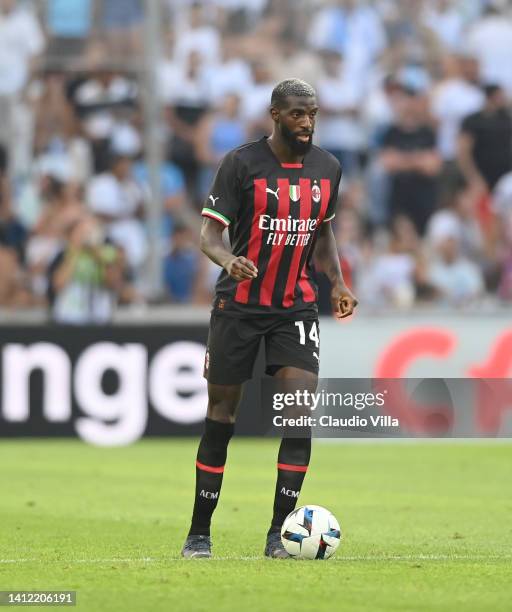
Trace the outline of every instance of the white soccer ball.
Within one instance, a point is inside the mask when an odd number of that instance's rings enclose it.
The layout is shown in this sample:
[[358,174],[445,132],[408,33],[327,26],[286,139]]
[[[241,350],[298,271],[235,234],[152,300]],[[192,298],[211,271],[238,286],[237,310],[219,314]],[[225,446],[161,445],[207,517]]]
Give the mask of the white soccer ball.
[[330,511],[320,506],[314,505],[307,505],[299,508],[290,513],[286,518],[281,529],[281,537],[284,548],[290,555],[298,559],[327,559],[333,555],[340,543],[341,537],[341,530],[338,521]]

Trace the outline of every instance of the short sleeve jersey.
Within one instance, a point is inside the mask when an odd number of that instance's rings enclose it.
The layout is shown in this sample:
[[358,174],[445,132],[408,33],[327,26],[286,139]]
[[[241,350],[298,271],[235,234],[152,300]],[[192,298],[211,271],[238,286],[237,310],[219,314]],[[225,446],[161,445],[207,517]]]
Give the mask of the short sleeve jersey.
[[216,285],[216,307],[237,316],[257,316],[264,314],[295,315],[317,310],[317,287],[313,276],[312,257],[318,230],[322,223],[334,219],[342,170],[339,163],[331,154],[315,146],[306,154],[301,164],[281,164],[266,141],[266,137],[233,150],[223,159],[202,212],[203,216],[213,218],[228,228],[232,251],[235,256],[244,256],[253,261],[258,269],[258,278],[236,282],[223,269]]
[[512,169],[512,118],[509,112],[505,110],[501,110],[494,113],[486,113],[482,111],[472,114],[465,118],[461,126],[461,131],[471,136],[473,140],[473,154],[476,165],[491,189],[493,189],[500,178]]

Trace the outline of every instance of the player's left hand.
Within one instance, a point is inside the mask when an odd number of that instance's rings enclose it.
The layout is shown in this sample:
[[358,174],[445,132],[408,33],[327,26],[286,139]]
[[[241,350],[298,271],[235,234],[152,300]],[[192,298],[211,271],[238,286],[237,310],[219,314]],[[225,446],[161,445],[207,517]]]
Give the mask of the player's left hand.
[[331,301],[334,314],[337,319],[341,319],[350,316],[353,312],[359,302],[346,285],[335,285],[331,292]]

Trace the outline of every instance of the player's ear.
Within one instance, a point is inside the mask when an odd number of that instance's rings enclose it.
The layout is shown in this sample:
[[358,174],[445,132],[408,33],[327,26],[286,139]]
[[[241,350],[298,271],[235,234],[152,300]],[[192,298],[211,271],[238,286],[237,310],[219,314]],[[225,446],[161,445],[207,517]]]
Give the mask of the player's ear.
[[270,113],[273,121],[277,123],[279,121],[279,117],[280,113],[279,109],[275,107],[271,107],[270,109]]

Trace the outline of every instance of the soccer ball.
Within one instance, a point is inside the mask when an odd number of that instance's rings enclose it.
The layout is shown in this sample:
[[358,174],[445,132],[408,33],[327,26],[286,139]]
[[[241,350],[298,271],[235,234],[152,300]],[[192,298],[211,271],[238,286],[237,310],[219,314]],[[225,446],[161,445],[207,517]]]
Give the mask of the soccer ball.
[[315,505],[308,505],[297,509],[290,513],[284,521],[281,531],[281,537],[284,548],[291,556],[300,559],[327,559],[333,555],[340,543],[341,535],[340,525],[332,513],[323,507]]

